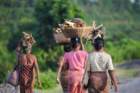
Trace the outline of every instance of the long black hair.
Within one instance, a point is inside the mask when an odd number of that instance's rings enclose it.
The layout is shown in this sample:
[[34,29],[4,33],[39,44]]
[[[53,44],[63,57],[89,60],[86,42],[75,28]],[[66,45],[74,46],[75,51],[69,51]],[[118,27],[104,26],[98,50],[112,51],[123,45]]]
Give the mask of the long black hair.
[[64,44],[63,48],[65,52],[69,52],[73,49],[72,48],[70,43],[65,43],[67,44]]
[[71,42],[72,48],[76,48],[77,46],[77,45],[81,44],[81,42],[80,37],[73,37],[72,39],[71,37]]
[[94,42],[94,47],[96,51],[98,51],[104,47],[104,39],[99,37],[95,39]]

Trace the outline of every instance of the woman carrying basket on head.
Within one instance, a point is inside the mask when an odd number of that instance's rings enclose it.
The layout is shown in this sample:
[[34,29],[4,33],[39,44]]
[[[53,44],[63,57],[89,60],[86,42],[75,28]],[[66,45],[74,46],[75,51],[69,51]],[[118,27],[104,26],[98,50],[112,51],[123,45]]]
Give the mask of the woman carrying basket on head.
[[86,51],[82,50],[81,49],[81,42],[79,37],[73,37],[75,38],[71,38],[72,47],[72,51],[71,51],[68,53],[64,54],[64,61],[66,65],[67,63],[68,67],[68,72],[69,70],[68,75],[68,92],[66,93],[85,93],[84,89],[82,88],[82,84],[81,84],[85,68],[85,66],[87,58],[88,55]]
[[111,80],[114,86],[115,90],[115,92],[118,92],[118,87],[115,73],[114,72],[114,68],[112,63],[112,59],[110,55],[104,51],[103,46],[104,48],[104,40],[102,38],[98,37],[94,40],[93,45],[94,43],[94,48],[95,50],[89,54],[88,59],[87,72],[86,76],[87,74],[89,78],[89,81],[87,85],[85,86],[88,88],[88,92],[91,93],[109,93],[109,90],[107,72],[109,72],[109,76],[111,77]]
[[[57,82],[61,84],[63,91],[63,93],[67,93],[68,91],[68,66],[69,65],[65,64],[64,60],[64,56],[62,56],[59,58],[59,62],[58,65],[59,65],[57,77]],[[64,55],[70,52],[71,51],[71,47],[70,43],[68,43],[64,45]]]
[[23,37],[20,44],[20,53],[18,55],[18,59],[19,63],[18,61],[19,77],[20,93],[33,93],[34,84],[35,74],[36,72],[36,76],[39,84],[40,84],[39,79],[39,70],[37,61],[36,56],[31,53],[33,42],[34,42],[33,39],[32,35],[24,32],[23,35]]

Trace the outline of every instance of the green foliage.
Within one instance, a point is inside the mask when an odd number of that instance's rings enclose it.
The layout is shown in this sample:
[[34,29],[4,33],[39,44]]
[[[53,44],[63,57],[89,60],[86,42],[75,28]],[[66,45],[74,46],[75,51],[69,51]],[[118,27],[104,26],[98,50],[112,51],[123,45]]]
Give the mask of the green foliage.
[[127,0],[109,0],[112,1],[113,4],[112,4],[115,10],[117,11],[121,11],[128,10],[128,11],[132,10],[132,4],[130,0],[125,1]]
[[[63,50],[62,46],[56,45],[53,39],[52,31],[54,26],[55,28],[59,22],[60,23],[64,21],[64,19],[70,19],[76,17],[84,18],[87,24],[91,24],[94,19],[98,24],[103,23],[106,28],[106,51],[112,55],[114,62],[120,62],[124,60],[131,59],[136,59],[140,58],[139,49],[140,51],[140,44],[139,39],[140,31],[139,33],[140,27],[140,16],[139,12],[140,8],[139,0],[134,0],[137,2],[132,3],[128,0],[94,0],[97,2],[90,2],[93,0],[26,0],[0,0],[0,57],[0,82],[6,79],[7,74],[8,70],[12,69],[16,61],[15,53],[13,52],[21,36],[21,32],[24,31],[28,32],[32,32],[37,42],[36,46],[33,47],[33,54],[37,55],[39,65],[41,72],[40,76],[43,84],[43,88],[50,88],[56,86],[55,75],[56,75],[57,61],[58,57],[63,54]],[[85,47],[89,52],[93,50],[92,42],[88,41],[85,45]]]
[[134,5],[133,3],[133,7],[135,11],[135,12],[139,13],[140,11],[140,0],[135,0]]
[[52,71],[56,71],[57,67],[58,56],[59,58],[63,53],[63,47],[61,46],[56,46],[58,47],[54,47],[53,49],[49,49],[46,53],[44,50],[38,48],[34,48],[33,51],[33,52],[37,57],[39,66],[40,66],[41,71],[45,71],[51,69]]
[[[49,71],[41,73],[39,74],[41,75],[39,75],[42,86],[41,89],[46,89],[51,88],[56,86],[56,73],[51,71],[50,69]],[[37,81],[35,85],[36,88],[40,88],[37,83]]]
[[35,13],[39,24],[38,25],[38,29],[36,33],[37,33],[36,36],[38,42],[39,40],[39,46],[44,49],[46,50],[47,49],[51,47],[55,43],[53,39],[53,32],[52,32],[54,27],[56,27],[58,23],[62,23],[65,19],[70,19],[76,17],[82,18],[83,16],[82,12],[78,7],[78,6],[74,4],[71,0],[38,0],[36,3]]
[[125,59],[129,60],[130,59],[138,59],[140,56],[140,54],[137,52],[140,48],[140,42],[138,41],[133,40],[129,39],[122,39],[122,40],[118,42],[119,41],[114,41],[114,43],[111,42],[113,41],[108,41],[106,44],[106,51],[110,53],[112,56],[114,62],[119,62],[119,63],[125,60]]
[[[122,37],[119,33],[118,36],[115,36],[118,38],[114,39],[105,40],[105,51],[109,53],[112,57],[114,63],[122,63],[120,62],[127,60],[125,59],[129,60],[134,59],[139,59],[140,57],[140,53],[138,51],[140,48],[140,41],[130,39],[126,37],[124,38],[120,38]],[[91,42],[88,41],[86,45],[85,44],[86,50],[88,50],[90,53],[93,49],[93,44],[92,46]]]
[[0,44],[0,83],[1,83],[5,80],[6,80],[8,72],[9,71],[11,71],[13,67],[13,65],[16,61],[14,60],[16,59],[14,55],[13,54],[15,53],[11,52],[7,52],[9,51],[3,47],[2,48],[2,44]]

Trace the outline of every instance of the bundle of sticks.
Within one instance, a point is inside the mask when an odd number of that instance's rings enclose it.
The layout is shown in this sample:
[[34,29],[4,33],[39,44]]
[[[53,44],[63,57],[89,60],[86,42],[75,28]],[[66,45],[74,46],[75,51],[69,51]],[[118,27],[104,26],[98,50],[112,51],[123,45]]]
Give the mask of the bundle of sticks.
[[58,27],[54,29],[54,37],[56,41],[56,43],[67,42],[69,42],[70,38],[73,37],[77,36],[85,39],[92,40],[96,38],[96,37],[100,37],[103,38],[104,36],[103,26],[102,24],[98,26],[97,27],[95,21],[93,21],[93,25],[91,26],[86,26],[84,22],[80,20],[81,21],[77,20],[79,21],[75,20],[77,21],[69,20],[65,20],[63,24],[58,24]]
[[34,38],[31,33],[23,32],[21,33],[23,34],[20,41],[20,46],[25,46],[32,47],[32,45],[36,42]]

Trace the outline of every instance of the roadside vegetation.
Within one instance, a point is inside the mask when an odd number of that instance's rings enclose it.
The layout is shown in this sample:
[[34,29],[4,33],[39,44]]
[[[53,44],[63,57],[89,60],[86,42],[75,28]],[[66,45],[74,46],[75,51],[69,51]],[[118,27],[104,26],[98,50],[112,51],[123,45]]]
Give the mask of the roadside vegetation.
[[[140,8],[139,4],[140,0],[136,0],[133,3],[128,0],[27,0],[29,1],[21,0],[22,1],[16,0],[1,0],[0,3],[0,60],[0,83],[4,82],[6,78],[8,71],[11,71],[13,67],[16,62],[15,49],[17,43],[20,37],[22,31],[31,32],[37,41],[37,42],[33,49],[33,53],[37,56],[39,65],[41,71],[40,76],[42,83],[42,88],[45,89],[52,88],[57,86],[56,82],[57,60],[59,56],[63,54],[63,47],[59,45],[55,44],[52,34],[52,30],[57,24],[62,22],[66,19],[70,19],[76,17],[82,18],[88,25],[92,25],[92,21],[95,20],[99,24],[103,24],[105,27],[106,36],[105,39],[105,43],[106,51],[110,53],[112,56],[114,64],[120,64],[125,60],[136,59],[140,59],[140,52],[139,54],[140,46]],[[88,51],[92,51],[91,41],[88,41],[85,46]],[[131,70],[130,73],[134,73]]]

